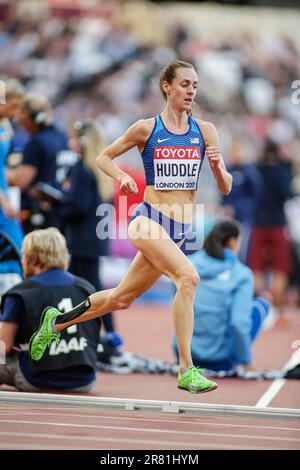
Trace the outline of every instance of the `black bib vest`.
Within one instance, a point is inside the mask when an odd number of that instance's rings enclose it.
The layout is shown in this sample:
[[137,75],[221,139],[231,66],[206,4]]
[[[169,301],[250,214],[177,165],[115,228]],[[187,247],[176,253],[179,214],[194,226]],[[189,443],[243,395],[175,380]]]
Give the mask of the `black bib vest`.
[[[38,329],[42,312],[47,306],[54,306],[63,312],[71,310],[75,306],[85,300],[88,296],[94,292],[93,286],[82,278],[74,276],[76,281],[71,285],[45,286],[31,280],[27,280],[9,290],[2,298],[2,306],[7,296],[17,296],[21,297],[24,303],[26,312],[26,320],[24,324],[20,325],[16,339],[15,344],[20,346],[22,350],[28,350],[28,342],[33,333]],[[40,361],[30,361],[31,372],[58,370],[75,366],[80,366],[88,365],[95,369],[97,358],[97,346],[99,341],[100,323],[100,319],[96,319],[74,325],[61,332],[61,340],[59,344],[53,342]]]

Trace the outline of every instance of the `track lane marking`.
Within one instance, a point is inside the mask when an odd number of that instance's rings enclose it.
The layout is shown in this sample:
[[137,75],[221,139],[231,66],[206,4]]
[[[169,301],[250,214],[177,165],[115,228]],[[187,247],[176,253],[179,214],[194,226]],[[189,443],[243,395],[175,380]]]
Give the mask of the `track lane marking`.
[[[138,439],[114,438],[79,436],[71,436],[61,435],[55,436],[50,434],[30,433],[26,433],[26,437],[35,439],[39,438],[49,440],[54,439],[65,440],[90,441],[108,442],[112,444],[116,444],[121,443],[125,444],[155,445],[153,446],[159,445],[160,450],[162,446],[172,446],[178,449],[179,448],[183,447],[195,449],[199,448],[200,449],[206,448],[236,450],[240,449],[251,450],[274,450],[274,447],[249,446],[215,443],[207,442],[209,443],[188,443],[180,441],[147,440]],[[8,433],[4,432],[0,432],[0,436],[20,437],[24,438],[24,433],[12,432]],[[7,445],[13,445],[15,449],[21,448],[15,443],[7,443]],[[37,447],[35,442],[30,448],[36,449]],[[85,447],[85,449],[90,450],[95,449],[91,447]],[[50,448],[56,449],[57,447],[53,445]],[[281,447],[280,449],[291,449],[289,448]],[[6,443],[1,443],[0,446],[1,447]],[[24,446],[28,444],[20,444]]]
[[[300,428],[293,428],[273,426],[249,425],[240,424],[218,423],[211,423],[203,421],[190,421],[159,419],[144,417],[146,418],[132,417],[110,416],[102,415],[96,416],[92,415],[63,413],[55,413],[55,417],[61,416],[70,418],[75,417],[91,419],[123,420],[128,421],[155,422],[159,423],[182,424],[197,425],[218,426],[243,428],[266,429],[274,430],[291,431],[300,431]],[[6,411],[1,411],[1,414],[13,415],[15,414],[19,416],[22,415],[37,415],[41,418],[41,412],[34,411],[30,412]],[[53,413],[42,412],[42,416],[53,416]]]
[[170,434],[206,436],[229,438],[250,439],[267,440],[300,442],[300,438],[280,437],[275,436],[273,437],[257,435],[220,433],[210,433],[198,431],[182,431],[158,429],[141,428],[137,427],[113,426],[93,425],[87,424],[61,423],[53,422],[20,420],[0,419],[0,422],[4,423],[15,424],[40,425],[66,428],[67,427],[75,428],[98,429],[115,431],[138,432],[151,433]]
[[[282,378],[279,378],[274,380],[256,404],[255,407],[260,408],[266,408],[272,401],[280,391],[286,383],[286,379]],[[286,364],[283,368],[285,371],[293,367],[300,362],[300,347],[296,351],[295,350]]]

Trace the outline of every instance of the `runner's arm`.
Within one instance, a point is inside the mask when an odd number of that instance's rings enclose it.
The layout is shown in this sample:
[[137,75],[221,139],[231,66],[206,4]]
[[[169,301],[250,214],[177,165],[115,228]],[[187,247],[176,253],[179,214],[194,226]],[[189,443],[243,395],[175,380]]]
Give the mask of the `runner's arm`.
[[96,162],[98,166],[104,173],[120,182],[120,189],[127,194],[133,192],[138,194],[138,189],[136,184],[132,177],[120,169],[113,161],[113,159],[121,155],[130,149],[137,146],[141,149],[147,140],[148,132],[148,127],[145,120],[140,120],[134,124],[118,139],[99,154],[96,159]]
[[226,169],[224,161],[222,155],[221,156],[219,137],[217,131],[215,127],[212,123],[207,122],[201,125],[201,129],[205,142],[206,149],[205,153],[209,162],[211,168],[216,180],[219,190],[225,195],[229,194],[231,190],[232,186],[232,176]]

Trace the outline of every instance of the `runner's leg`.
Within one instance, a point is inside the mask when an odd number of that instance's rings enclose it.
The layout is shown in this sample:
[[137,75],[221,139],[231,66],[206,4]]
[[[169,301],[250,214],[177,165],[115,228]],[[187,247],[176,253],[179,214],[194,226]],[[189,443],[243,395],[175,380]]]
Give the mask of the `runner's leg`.
[[[55,324],[55,331],[59,332],[73,324],[89,320],[103,315],[108,311],[128,308],[132,302],[150,288],[163,273],[175,282],[177,290],[172,306],[174,325],[178,346],[180,362],[179,366],[181,371],[189,367],[192,363],[190,348],[194,325],[193,304],[195,290],[200,279],[194,268],[179,248],[167,235],[164,229],[154,221],[145,217],[139,216],[130,223],[129,230],[129,237],[134,245],[139,251],[124,278],[116,288],[95,293],[90,296],[91,305],[87,311],[71,321],[61,323],[65,315],[59,316],[60,324]],[[153,237],[154,232],[158,237]]]
[[55,324],[55,331],[59,332],[73,324],[83,322],[103,315],[112,310],[118,310],[128,308],[133,301],[145,292],[157,281],[161,274],[145,257],[141,252],[138,252],[135,257],[123,279],[117,287],[94,293],[89,297],[90,303],[90,307],[84,313],[80,314],[75,318],[69,321],[64,321],[64,318],[68,318],[69,312],[58,317]]
[[[152,220],[139,216],[129,225],[129,237],[133,245],[141,251],[144,255],[158,271],[172,279],[175,284],[177,289],[172,306],[174,326],[178,348],[179,356],[179,366],[181,372],[193,364],[192,363],[190,348],[193,333],[194,321],[194,314],[193,307],[195,290],[199,281],[199,277],[195,269],[177,245],[170,238],[162,227]],[[154,238],[153,234],[159,235]]]

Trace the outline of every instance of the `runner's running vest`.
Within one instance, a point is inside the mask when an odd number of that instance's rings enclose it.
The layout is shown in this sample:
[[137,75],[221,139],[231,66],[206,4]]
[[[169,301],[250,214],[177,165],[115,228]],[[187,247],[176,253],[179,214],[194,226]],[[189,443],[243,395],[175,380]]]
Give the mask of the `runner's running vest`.
[[[31,280],[26,280],[17,286],[9,290],[2,298],[3,303],[7,295],[15,295],[21,297],[24,303],[26,312],[26,320],[24,324],[20,325],[15,344],[20,346],[24,350],[28,349],[28,343],[31,336],[39,328],[41,313],[49,305],[54,306],[63,312],[70,310],[75,306],[85,300],[94,290],[91,284],[81,278],[74,276],[75,280],[74,285],[60,286],[45,286]],[[74,325],[61,332],[61,340],[59,344],[53,343],[47,348],[43,358],[39,361],[28,360],[32,372],[58,370],[74,366],[87,365],[95,369],[97,358],[97,346],[99,341],[100,323],[99,319],[96,319]]]
[[198,186],[198,180],[205,153],[205,146],[203,137],[197,122],[189,115],[189,130],[184,134],[175,134],[166,129],[160,115],[155,117],[155,126],[146,144],[142,153],[142,157],[145,171],[146,185],[154,185],[155,190],[196,190]]

